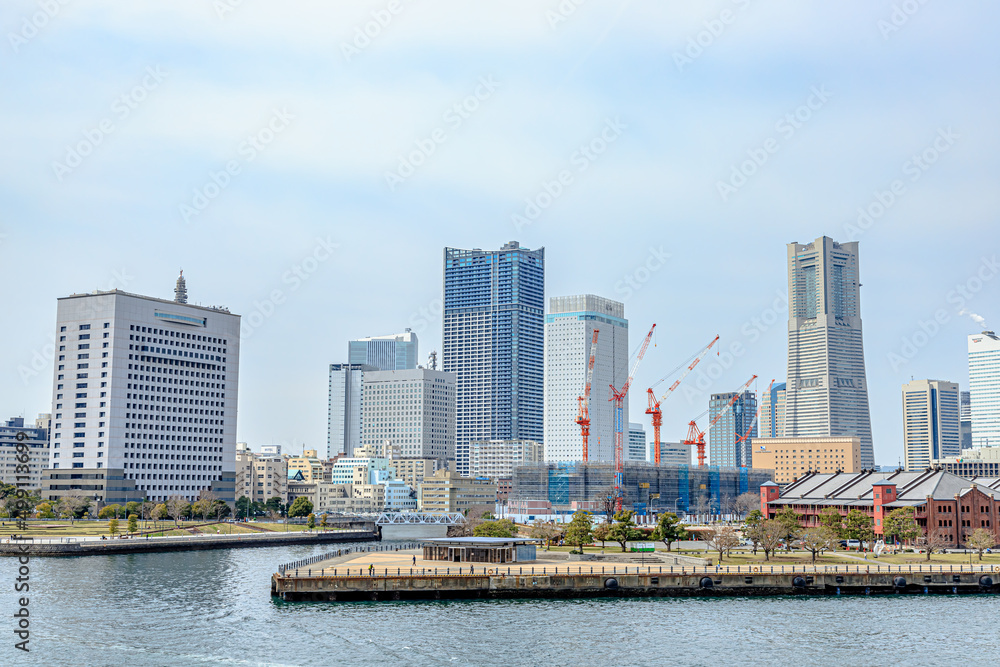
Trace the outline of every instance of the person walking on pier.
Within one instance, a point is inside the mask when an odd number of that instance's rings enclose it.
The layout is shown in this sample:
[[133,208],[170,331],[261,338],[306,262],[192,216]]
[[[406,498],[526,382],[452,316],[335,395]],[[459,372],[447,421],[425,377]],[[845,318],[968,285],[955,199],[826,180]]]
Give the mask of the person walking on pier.
[[415,566],[416,564],[416,558],[414,554],[412,561],[412,565]]
[[369,566],[369,574],[370,576],[374,576],[374,566],[375,565],[371,564]]

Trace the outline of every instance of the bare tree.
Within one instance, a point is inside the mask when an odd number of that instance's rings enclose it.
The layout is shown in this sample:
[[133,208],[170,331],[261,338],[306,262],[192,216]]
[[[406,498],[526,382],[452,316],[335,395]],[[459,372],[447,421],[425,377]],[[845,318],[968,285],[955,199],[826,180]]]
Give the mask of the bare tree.
[[991,530],[984,528],[978,528],[966,539],[966,545],[976,551],[978,555],[978,559],[982,561],[982,555],[985,550],[993,548],[997,543],[997,537]]
[[616,490],[614,486],[609,486],[602,490],[596,498],[605,514],[606,518],[609,523],[612,521],[614,515],[618,510],[618,502],[620,497],[623,508],[626,500],[624,490]]
[[711,549],[719,553],[720,565],[724,554],[728,555],[731,550],[739,545],[739,536],[733,527],[729,526],[725,526],[717,528],[712,528],[704,533],[704,538]]
[[71,494],[63,497],[59,501],[59,507],[60,513],[71,519],[71,525],[74,524],[78,512],[90,504],[89,499],[76,494]]
[[774,519],[762,521],[748,530],[753,532],[752,539],[759,543],[761,548],[765,553],[765,560],[769,561],[770,555],[778,549],[785,534],[785,526],[780,522]]
[[811,553],[813,563],[815,563],[817,556],[825,551],[834,549],[836,544],[836,536],[831,529],[824,526],[805,529],[800,535],[799,542],[803,549]]
[[180,496],[176,495],[168,498],[165,504],[169,515],[175,522],[175,526],[177,525],[180,518],[181,513],[187,508],[188,504],[187,500]]
[[759,509],[761,505],[761,499],[759,494],[751,492],[746,492],[741,494],[737,497],[735,502],[736,510],[740,517],[743,518],[748,514],[755,509]]
[[926,549],[927,560],[930,561],[932,554],[936,551],[942,552],[951,545],[951,540],[942,530],[934,533],[930,533],[924,538],[922,538],[920,546]]
[[550,546],[552,541],[559,538],[564,530],[553,522],[547,522],[539,519],[534,522],[530,531],[531,537],[545,540],[546,544],[546,550]]
[[701,519],[707,520],[707,516],[711,508],[711,503],[708,495],[701,495],[694,502],[693,507],[697,516]]

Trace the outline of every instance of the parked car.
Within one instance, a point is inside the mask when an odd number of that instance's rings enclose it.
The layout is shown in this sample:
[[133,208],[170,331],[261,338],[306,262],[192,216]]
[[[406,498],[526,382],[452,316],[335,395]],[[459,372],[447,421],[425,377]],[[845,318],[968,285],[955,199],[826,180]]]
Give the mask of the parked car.
[[846,541],[846,546],[849,548],[861,548],[861,542],[856,539],[850,539]]

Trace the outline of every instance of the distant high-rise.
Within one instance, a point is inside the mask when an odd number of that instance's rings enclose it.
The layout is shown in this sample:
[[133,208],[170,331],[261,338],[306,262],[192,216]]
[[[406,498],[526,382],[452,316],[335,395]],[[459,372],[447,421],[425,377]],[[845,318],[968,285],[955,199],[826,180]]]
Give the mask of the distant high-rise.
[[969,449],[973,446],[972,442],[971,399],[969,391],[960,391],[960,430],[961,446],[962,450]]
[[786,383],[775,383],[770,390],[762,393],[759,424],[759,432],[761,436],[770,438],[783,437],[784,433],[784,425],[786,393]]
[[[588,448],[588,461],[614,461],[614,421],[613,404],[608,400],[609,386],[621,387],[628,377],[628,322],[624,317],[624,304],[592,295],[550,297],[549,311],[545,318],[545,343],[544,436],[546,461],[582,461],[582,439],[580,427],[575,421],[578,414],[578,397],[583,395],[594,329],[599,329],[589,413],[591,424]],[[623,415],[628,415],[628,400],[626,396]],[[644,450],[639,460],[646,459]]]
[[349,341],[349,364],[363,364],[373,366],[380,370],[410,370],[416,368],[418,357],[418,342],[417,335],[407,328],[404,333],[386,336],[363,338]]
[[1000,446],[1000,338],[992,331],[985,331],[980,334],[975,334],[968,337],[970,405],[972,445],[976,447],[991,446]]
[[827,237],[821,237],[809,244],[790,243],[787,247],[789,304],[787,377],[784,437],[818,436],[858,436],[861,441],[861,466],[867,468],[874,467],[874,459],[862,337],[858,242],[838,243]]
[[[758,434],[758,426],[755,422],[757,407],[757,398],[754,392],[748,390],[738,395],[734,392],[714,394],[710,397],[709,418],[714,421],[717,415],[722,415],[707,434],[709,460],[712,465],[743,467],[752,467],[752,441]],[[729,405],[735,396],[735,400]]]
[[328,396],[328,436],[327,457],[333,457],[339,454],[352,455],[354,449],[361,445],[362,398],[362,387],[365,372],[379,371],[377,367],[365,364],[330,364],[329,369]]
[[470,442],[475,441],[502,440],[530,440],[541,443],[543,436],[544,248],[528,251],[512,240],[497,251],[469,250],[444,248],[444,296],[442,369],[457,375],[456,470],[462,475],[470,475]]
[[956,383],[933,380],[914,380],[902,386],[904,451],[905,467],[908,472],[927,468],[933,460],[961,454],[960,431],[959,388]]
[[421,368],[409,370],[365,372],[362,384],[361,445],[367,447],[386,445],[398,447],[402,456],[438,460],[441,464],[454,457],[455,429],[455,374]]
[[[628,422],[627,441],[625,445],[625,460],[634,461],[647,461],[648,450],[646,434],[642,423]],[[613,454],[611,459],[613,462]]]

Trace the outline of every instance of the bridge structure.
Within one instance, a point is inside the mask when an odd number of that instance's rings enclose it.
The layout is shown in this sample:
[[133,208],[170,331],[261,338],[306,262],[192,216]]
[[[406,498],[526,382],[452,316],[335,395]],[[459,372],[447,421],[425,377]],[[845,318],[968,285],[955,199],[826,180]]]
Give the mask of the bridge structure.
[[448,527],[464,525],[465,521],[464,515],[459,512],[430,513],[426,512],[382,512],[375,521],[381,532],[383,540],[405,540],[439,538],[447,537]]

